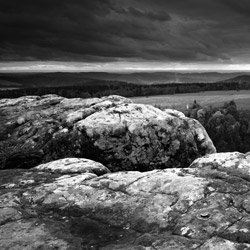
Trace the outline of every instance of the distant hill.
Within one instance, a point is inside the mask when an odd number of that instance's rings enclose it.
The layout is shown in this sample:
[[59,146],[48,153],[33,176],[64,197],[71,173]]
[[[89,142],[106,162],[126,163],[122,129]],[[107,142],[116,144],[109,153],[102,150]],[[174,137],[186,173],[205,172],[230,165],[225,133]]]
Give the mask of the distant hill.
[[50,87],[61,87],[68,86],[66,87],[75,86],[98,85],[122,84],[127,84],[120,81],[109,80],[103,79],[95,79],[87,78],[84,73],[61,73],[14,73],[10,74],[0,73],[0,88],[10,88],[14,87],[25,88]]
[[22,87],[22,84],[14,82],[1,79],[0,80],[0,88],[18,88]]
[[218,82],[225,83],[233,83],[231,82],[240,83],[250,83],[250,75],[242,75],[238,76],[231,78],[221,81]]
[[243,73],[229,73],[207,72],[198,73],[182,72],[148,72],[126,73],[116,73],[94,72],[88,72],[86,73],[82,73],[86,78],[95,79],[116,80],[139,84],[155,84],[178,83],[195,83],[199,82],[208,83],[216,82],[222,80],[242,74]]
[[177,72],[148,72],[126,73],[116,73],[94,72],[82,72],[78,73],[60,72],[53,73],[0,73],[0,88],[28,88],[47,87],[82,86],[97,85],[124,84],[128,83],[135,84],[157,84],[180,83],[202,83],[227,82],[227,79],[233,79],[238,76],[242,77],[242,73],[229,73],[207,72],[199,73]]

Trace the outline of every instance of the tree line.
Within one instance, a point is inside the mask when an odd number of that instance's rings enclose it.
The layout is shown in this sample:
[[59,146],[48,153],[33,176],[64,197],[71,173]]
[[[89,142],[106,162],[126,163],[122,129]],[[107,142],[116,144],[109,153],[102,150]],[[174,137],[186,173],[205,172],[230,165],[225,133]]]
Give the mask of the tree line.
[[236,82],[226,83],[176,83],[158,84],[144,85],[128,83],[124,82],[110,81],[109,85],[105,80],[105,84],[99,80],[96,82],[92,82],[91,84],[87,84],[74,86],[52,87],[21,88],[15,89],[4,90],[0,91],[0,98],[16,98],[21,96],[30,95],[56,94],[64,97],[71,98],[79,97],[83,98],[96,97],[100,97],[108,95],[120,95],[125,97],[144,96],[161,95],[165,95],[183,93],[192,93],[204,91],[227,90],[238,90],[243,89],[245,90],[250,89],[250,82],[241,83]]

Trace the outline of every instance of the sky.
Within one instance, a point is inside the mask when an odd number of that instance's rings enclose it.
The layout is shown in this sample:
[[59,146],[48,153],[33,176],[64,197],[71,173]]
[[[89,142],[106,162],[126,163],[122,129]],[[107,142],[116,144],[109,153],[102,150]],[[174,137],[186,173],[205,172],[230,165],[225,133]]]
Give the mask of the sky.
[[0,0],[0,72],[25,71],[103,71],[109,72],[152,71],[250,71],[250,0],[244,0],[21,0]]

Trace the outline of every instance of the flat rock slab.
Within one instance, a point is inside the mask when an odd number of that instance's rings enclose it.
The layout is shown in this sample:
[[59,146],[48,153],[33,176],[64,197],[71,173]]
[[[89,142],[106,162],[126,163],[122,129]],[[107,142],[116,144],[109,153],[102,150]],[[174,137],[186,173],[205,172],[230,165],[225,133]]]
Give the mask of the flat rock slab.
[[163,111],[149,105],[133,104],[130,100],[120,96],[111,96],[100,98],[83,99],[79,98],[69,99],[54,95],[47,95],[43,96],[27,96],[14,99],[0,99],[0,169],[21,168],[30,168],[50,161],[67,157],[74,157],[87,158],[100,162],[106,166],[113,172],[124,170],[133,170],[146,171],[160,168],[187,167],[196,158],[216,151],[213,144],[202,125],[195,120],[186,117],[180,112],[173,110],[167,110]]
[[36,249],[61,249],[140,250],[168,250],[173,249],[226,250],[250,249],[250,187],[249,176],[250,160],[249,156],[238,153],[226,153],[224,154],[214,154],[197,159],[189,168],[177,168],[142,172],[136,171],[109,173],[105,167],[98,163],[82,159],[65,159],[27,170],[15,169],[1,171],[0,180],[0,249],[13,249],[17,250]]

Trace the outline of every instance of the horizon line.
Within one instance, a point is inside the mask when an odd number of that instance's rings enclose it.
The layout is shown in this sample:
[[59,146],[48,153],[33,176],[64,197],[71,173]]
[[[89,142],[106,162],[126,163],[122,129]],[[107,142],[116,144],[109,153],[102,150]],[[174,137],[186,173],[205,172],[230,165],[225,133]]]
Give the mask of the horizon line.
[[88,73],[92,72],[111,73],[122,73],[155,72],[183,72],[204,73],[213,72],[222,73],[245,72],[250,72],[250,64],[243,64],[233,63],[229,64],[213,63],[181,63],[151,62],[131,62],[127,61],[113,62],[101,62],[97,63],[85,62],[73,62],[51,61],[13,61],[11,62],[0,62],[0,73],[44,73],[61,72]]

